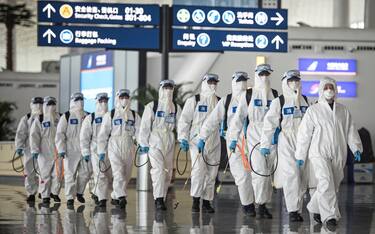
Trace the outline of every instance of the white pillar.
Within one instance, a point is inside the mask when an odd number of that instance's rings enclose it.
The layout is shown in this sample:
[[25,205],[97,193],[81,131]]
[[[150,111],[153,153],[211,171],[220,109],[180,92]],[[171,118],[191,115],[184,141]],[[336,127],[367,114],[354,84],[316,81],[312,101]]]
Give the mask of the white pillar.
[[371,0],[366,0],[365,5],[365,15],[364,24],[364,28],[373,29],[375,28],[375,1]]
[[346,28],[350,27],[349,26],[349,0],[333,0],[333,27]]

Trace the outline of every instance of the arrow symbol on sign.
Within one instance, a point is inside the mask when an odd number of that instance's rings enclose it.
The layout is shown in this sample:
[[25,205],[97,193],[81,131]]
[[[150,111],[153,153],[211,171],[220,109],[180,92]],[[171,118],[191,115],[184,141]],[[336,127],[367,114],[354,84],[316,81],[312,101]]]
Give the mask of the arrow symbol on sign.
[[56,38],[56,36],[51,29],[49,29],[43,34],[43,38],[47,37],[48,44],[52,43],[51,42],[51,38],[53,38],[51,37]]
[[276,12],[276,16],[278,17],[271,17],[272,22],[273,21],[277,21],[276,24],[276,26],[280,25],[284,20],[284,19],[280,13],[278,12]]
[[277,35],[272,39],[271,43],[274,44],[276,43],[276,48],[278,51],[280,43],[283,44],[284,44],[284,42],[282,38],[278,35]]
[[51,16],[51,12],[54,12],[55,14],[56,11],[54,7],[49,3],[42,9],[43,12],[47,11],[47,17],[50,18]]

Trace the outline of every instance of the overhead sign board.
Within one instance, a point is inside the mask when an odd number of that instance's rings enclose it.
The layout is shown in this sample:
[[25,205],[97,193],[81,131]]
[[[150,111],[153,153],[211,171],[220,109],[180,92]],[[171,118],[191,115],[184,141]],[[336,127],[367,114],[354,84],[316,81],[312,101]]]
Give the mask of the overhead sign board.
[[173,29],[172,47],[173,51],[251,51],[274,52],[287,52],[287,32],[272,32],[250,31],[235,31],[213,30],[195,30]]
[[51,1],[38,1],[38,22],[61,23],[78,23],[97,24],[144,25],[159,25],[160,21],[160,7],[157,5],[131,4],[98,3],[92,2],[73,2]]
[[[348,82],[338,81],[337,84],[338,93],[338,97],[345,98],[350,98],[357,97],[357,83],[355,82]],[[302,93],[307,96],[312,97],[318,97],[319,95],[319,85],[320,81],[302,81]]]
[[214,27],[246,28],[269,29],[288,29],[287,18],[287,9],[270,9],[248,8],[217,7],[175,5],[173,8],[173,25],[178,26],[191,26]]
[[48,26],[38,25],[38,46],[50,46],[73,47],[92,47],[101,48],[124,49],[142,49],[155,50],[159,49],[159,30],[155,28],[125,28],[105,27],[83,26]]
[[331,59],[309,58],[300,58],[298,62],[301,74],[310,75],[356,75],[357,71],[357,61],[354,59]]

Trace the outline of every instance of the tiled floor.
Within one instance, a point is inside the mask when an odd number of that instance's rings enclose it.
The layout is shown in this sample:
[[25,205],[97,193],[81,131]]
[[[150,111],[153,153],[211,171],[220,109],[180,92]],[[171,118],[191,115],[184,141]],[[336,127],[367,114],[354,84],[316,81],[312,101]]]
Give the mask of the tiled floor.
[[[74,211],[66,208],[65,199],[60,206],[52,203],[50,208],[41,207],[37,202],[34,207],[29,207],[26,203],[21,180],[8,177],[0,177],[0,233],[98,233],[102,234],[109,233],[244,233],[356,233],[375,233],[375,199],[373,195],[374,185],[359,185],[355,186],[343,185],[340,194],[340,206],[342,217],[335,232],[332,232],[311,220],[305,209],[303,214],[305,222],[295,225],[289,224],[288,216],[285,209],[285,205],[280,191],[275,192],[273,202],[269,205],[274,216],[273,220],[259,220],[248,218],[243,215],[239,204],[237,191],[235,185],[224,185],[215,201],[216,213],[212,215],[193,214],[190,212],[191,200],[187,192],[181,193],[181,186],[177,186],[170,192],[167,203],[169,211],[162,213],[155,213],[151,192],[137,192],[133,186],[129,189],[127,212],[123,212],[110,205],[103,211],[97,210],[87,194],[85,207],[76,205]],[[177,197],[180,203],[177,209],[173,209]]]

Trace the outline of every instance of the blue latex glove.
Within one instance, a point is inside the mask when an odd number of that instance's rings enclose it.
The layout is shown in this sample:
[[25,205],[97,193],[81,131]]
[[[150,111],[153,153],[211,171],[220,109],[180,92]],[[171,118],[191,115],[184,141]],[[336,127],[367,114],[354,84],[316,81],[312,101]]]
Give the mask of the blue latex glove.
[[296,163],[298,168],[302,168],[302,167],[304,164],[304,160],[296,160]]
[[235,140],[231,141],[231,142],[229,146],[229,149],[233,152],[234,152],[236,148],[237,142],[238,141]]
[[354,154],[354,157],[355,161],[360,162],[361,160],[361,155],[360,151],[356,151]]
[[99,154],[99,161],[104,161],[105,157],[105,154],[103,153],[101,154]]
[[180,148],[185,152],[189,150],[189,144],[187,140],[184,139],[180,141]]
[[140,153],[148,153],[149,151],[149,147],[145,146],[140,146]]
[[83,159],[87,162],[91,161],[90,160],[90,155],[86,155],[82,157],[84,158]]
[[278,144],[278,138],[281,131],[281,130],[279,127],[277,128],[276,129],[272,139],[272,143],[273,145]]
[[40,154],[36,153],[32,153],[32,155],[33,159],[37,160],[38,159],[38,155]]
[[261,155],[265,157],[267,157],[270,153],[270,149],[266,148],[261,148],[260,151]]
[[205,141],[203,139],[199,139],[197,146],[199,153],[203,152],[205,145]]
[[62,158],[65,158],[66,153],[65,152],[61,152],[57,154]]
[[24,149],[16,149],[16,154],[19,156],[23,156],[24,155],[23,150]]
[[224,128],[220,128],[220,136],[224,138],[226,137],[226,130],[225,132]]

